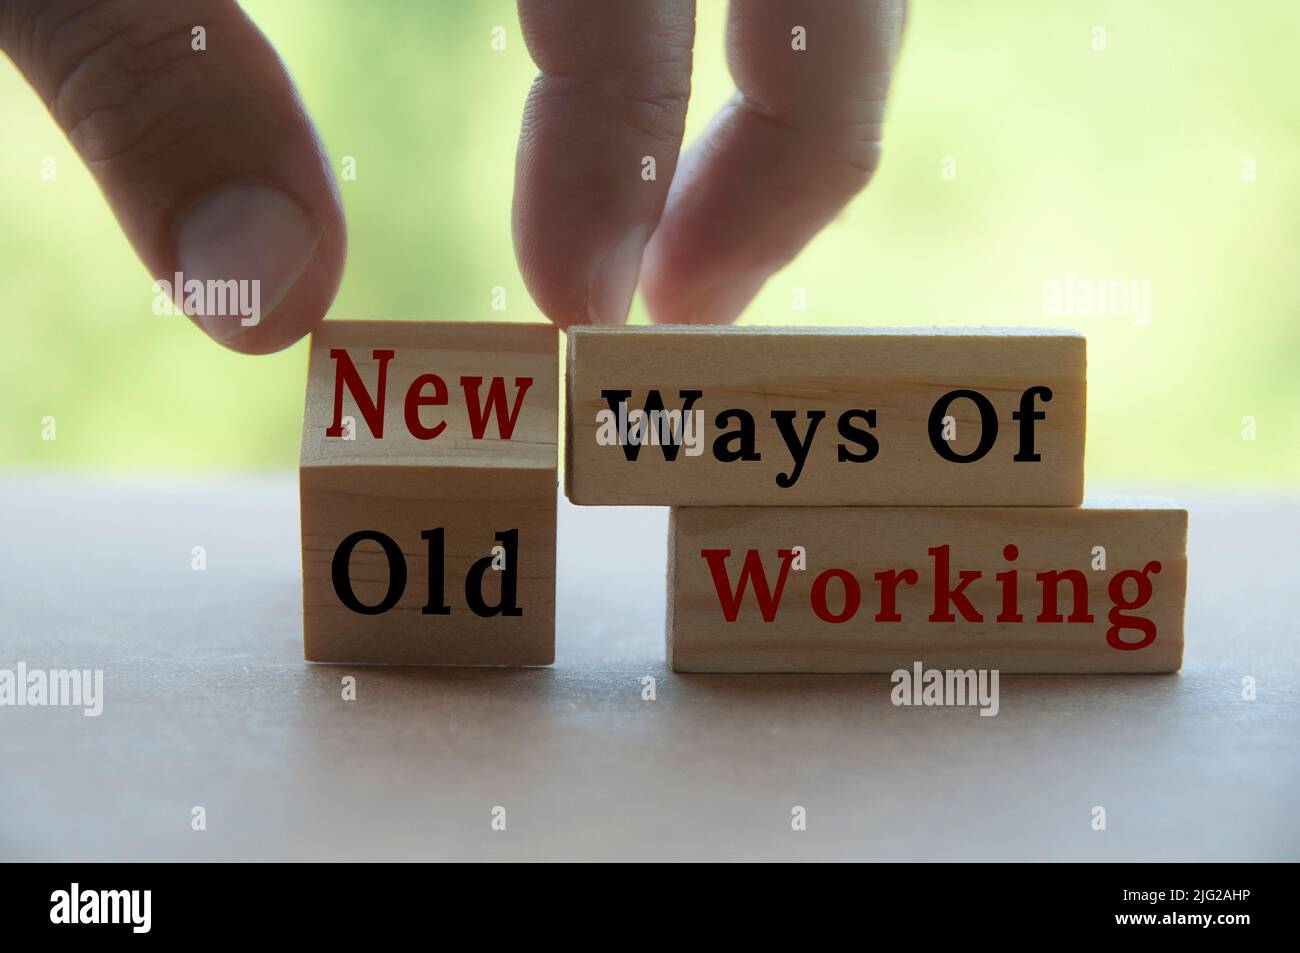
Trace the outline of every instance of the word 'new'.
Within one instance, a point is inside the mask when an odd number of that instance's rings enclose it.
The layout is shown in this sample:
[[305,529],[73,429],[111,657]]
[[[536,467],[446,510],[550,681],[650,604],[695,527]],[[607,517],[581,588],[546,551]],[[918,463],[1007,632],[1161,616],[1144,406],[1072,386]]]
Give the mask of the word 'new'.
[[[597,445],[621,447],[627,462],[636,462],[643,446],[660,446],[665,461],[676,461],[683,450],[688,457],[702,456],[706,448],[705,413],[694,405],[704,396],[702,389],[680,389],[681,408],[667,409],[660,391],[651,389],[642,408],[629,408],[630,390],[604,389],[600,393],[610,406],[595,413]],[[971,389],[954,389],[943,394],[932,406],[926,426],[930,444],[940,457],[952,463],[973,463],[987,456],[997,441],[999,426],[998,411],[986,395]],[[828,412],[821,410],[806,410],[802,433],[796,409],[769,411],[791,463],[774,477],[777,485],[786,489],[795,486],[810,456],[820,426]],[[720,463],[761,460],[755,416],[742,408],[728,408],[716,414],[713,426],[719,431],[711,446],[712,456]],[[868,463],[880,455],[880,441],[871,431],[877,427],[878,415],[876,409],[850,408],[840,413],[835,427],[841,440],[836,446],[836,462]],[[1019,441],[1013,462],[1039,462],[1043,458],[1035,450],[1035,423],[1046,418],[1046,413],[1036,408],[1036,401],[1051,402],[1052,389],[1039,385],[1025,389],[1011,419],[1019,424]],[[980,417],[978,444],[963,454],[952,447],[953,431],[952,405],[959,400],[971,401]]]
[[[371,356],[378,364],[376,393],[372,396],[346,349],[332,347],[328,353],[335,363],[335,380],[332,423],[326,430],[327,437],[345,437],[343,397],[346,387],[374,438],[382,439],[384,430],[384,409],[387,390],[388,366],[396,353],[391,349],[374,349]],[[533,377],[515,377],[516,392],[512,406],[507,401],[505,379],[499,376],[492,377],[485,402],[481,396],[484,377],[465,375],[458,379],[463,392],[471,437],[476,440],[484,439],[489,421],[495,416],[500,440],[511,440],[527,393],[533,382]],[[447,427],[445,418],[431,425],[422,420],[421,408],[429,406],[448,406],[449,392],[445,381],[438,374],[426,373],[416,377],[408,387],[403,404],[404,423],[411,436],[421,440],[435,440]]]

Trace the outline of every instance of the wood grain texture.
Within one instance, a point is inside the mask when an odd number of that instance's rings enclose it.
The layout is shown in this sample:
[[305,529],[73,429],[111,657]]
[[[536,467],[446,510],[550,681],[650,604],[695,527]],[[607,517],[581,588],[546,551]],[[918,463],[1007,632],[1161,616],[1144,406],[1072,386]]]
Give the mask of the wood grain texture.
[[[345,467],[301,470],[304,643],[306,659],[319,662],[444,665],[548,665],[554,658],[556,472],[510,469]],[[378,530],[399,544],[407,569],[407,587],[396,607],[380,615],[359,615],[340,602],[331,580],[331,563],[340,541],[360,529]],[[518,530],[517,602],[524,615],[480,617],[469,609],[464,589],[471,565],[490,554],[497,531]],[[367,606],[381,603],[389,584],[389,561],[377,542],[359,543],[350,560],[350,576],[357,598]],[[451,614],[431,616],[420,611],[427,601],[428,545],[420,531],[437,527],[445,528],[443,592]],[[491,570],[484,575],[483,598],[490,605],[497,604],[502,574]]]
[[[558,332],[551,326],[386,322],[327,322],[312,340],[300,465],[304,654],[309,661],[417,665],[545,665],[553,662],[557,468]],[[345,605],[331,572],[341,543],[357,532],[382,533],[399,551],[407,582],[395,604],[380,614],[364,614]],[[342,414],[354,417],[354,441],[325,435],[334,418],[335,368],[329,349],[345,347],[372,399],[378,394],[378,362],[371,357],[375,349],[390,349],[381,437],[373,434],[353,396],[345,387]],[[376,538],[359,541],[346,561],[350,590],[362,606],[383,604],[395,562]],[[462,378],[484,378],[478,413],[483,414],[492,377],[504,378],[505,410],[514,406],[518,378],[531,378],[508,439],[494,414],[476,439]],[[445,384],[446,404],[419,406],[419,423],[426,428],[447,425],[435,438],[419,439],[407,425],[405,405],[411,383],[431,373]],[[511,530],[517,532],[517,550],[504,571],[471,572]],[[519,615],[476,613],[469,602],[471,584],[485,611],[498,606],[507,574],[514,574]],[[430,568],[431,545],[421,532],[442,529],[443,560]],[[440,577],[442,600],[429,597]],[[449,612],[424,612],[426,604]]]
[[[1164,503],[1096,503],[1072,508],[677,508],[670,518],[667,638],[669,663],[678,672],[892,672],[922,661],[927,668],[988,668],[1010,673],[1154,673],[1175,671],[1181,666],[1186,578],[1187,511]],[[759,551],[769,587],[775,590],[782,561],[776,552],[798,546],[806,551],[807,569],[790,571],[771,622],[764,621],[751,577],[734,622],[727,622],[704,550],[732,551],[725,561],[729,593],[733,595],[747,551]],[[1121,650],[1108,645],[1112,580],[1125,570],[1142,570],[1154,559],[1161,569],[1145,576],[1153,584],[1148,602],[1123,614],[1151,620],[1156,637],[1142,649]],[[1040,622],[1045,586],[1036,573],[1071,569],[1083,573],[1091,622]],[[862,597],[856,614],[842,622],[825,621],[813,611],[813,595],[819,576],[829,569],[848,570]],[[966,621],[960,608],[944,600],[955,622],[934,622],[936,559],[928,550],[946,547],[950,561],[946,577],[955,588],[961,570],[983,573],[963,590],[981,621]],[[915,569],[917,584],[896,586],[897,622],[877,621],[883,590],[877,572]],[[994,574],[1018,569],[1016,601],[1024,622],[997,622],[1003,610],[1004,585]],[[847,613],[846,582],[837,576],[824,581],[824,609],[833,617]],[[1059,582],[1058,612],[1067,620],[1075,609],[1071,581]],[[1118,638],[1128,644],[1145,636],[1121,616]],[[1139,580],[1130,574],[1122,584],[1122,599],[1139,601]],[[1093,570],[1094,546],[1105,548],[1105,570]],[[1003,549],[1012,543],[1019,552],[1009,562]]]
[[[390,321],[327,321],[312,335],[300,465],[374,466],[401,465],[556,469],[558,428],[558,329],[548,324],[473,323]],[[345,347],[372,394],[378,381],[373,349],[391,348],[382,439],[376,439],[364,424],[353,396],[345,390],[343,412],[357,420],[356,439],[349,441],[326,437],[325,431],[332,421],[335,368],[328,349]],[[513,401],[515,377],[532,377],[512,439],[500,440],[495,427],[489,427],[481,440],[472,439],[460,379],[464,376],[505,377],[507,396]],[[428,427],[445,420],[446,428],[435,440],[420,440],[411,435],[404,422],[404,403],[408,388],[419,375],[434,372],[446,382],[448,406],[422,408],[420,417]]]
[[[590,505],[918,505],[1076,506],[1082,501],[1085,417],[1085,341],[1077,332],[1024,329],[950,330],[704,328],[571,328],[568,341],[566,431],[566,491],[572,502]],[[635,461],[626,460],[623,446],[598,444],[598,413],[610,411],[605,389],[631,391],[628,408],[641,408],[650,389],[660,390],[666,409],[682,408],[681,389],[703,391],[693,408],[703,411],[703,452],[668,461],[661,446],[642,446]],[[927,427],[933,405],[946,393],[961,389],[977,390],[991,401],[998,421],[997,439],[985,457],[967,464],[945,460],[932,447]],[[713,453],[715,438],[735,428],[735,420],[717,422],[719,411],[742,408],[754,416],[758,459],[721,462]],[[840,435],[838,421],[850,409],[875,410],[878,454],[866,463],[838,460],[840,444],[857,453],[864,447]],[[1037,406],[1047,416],[1035,424],[1034,448],[1042,460],[1015,462],[1021,427],[1012,417],[1027,387],[1050,386],[1052,399]],[[791,474],[793,456],[770,413],[793,409],[795,434],[801,440],[810,426],[807,411],[824,411],[803,468],[791,487],[778,486],[777,474]],[[980,414],[973,401],[958,398],[948,410],[956,422],[956,438],[946,445],[965,456],[979,444]]]

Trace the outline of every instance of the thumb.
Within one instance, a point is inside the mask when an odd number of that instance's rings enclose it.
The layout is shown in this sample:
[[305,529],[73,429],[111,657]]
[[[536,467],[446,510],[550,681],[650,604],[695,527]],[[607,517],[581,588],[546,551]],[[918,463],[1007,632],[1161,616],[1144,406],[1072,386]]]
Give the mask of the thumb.
[[345,256],[345,227],[336,185],[321,144],[274,49],[232,0],[0,0],[0,44],[40,95],[97,180],[131,244],[154,277],[173,286],[178,272],[187,284],[237,281],[249,284],[186,299],[184,288],[172,288],[173,297],[212,338],[239,352],[264,353],[284,348],[317,325],[337,290]]

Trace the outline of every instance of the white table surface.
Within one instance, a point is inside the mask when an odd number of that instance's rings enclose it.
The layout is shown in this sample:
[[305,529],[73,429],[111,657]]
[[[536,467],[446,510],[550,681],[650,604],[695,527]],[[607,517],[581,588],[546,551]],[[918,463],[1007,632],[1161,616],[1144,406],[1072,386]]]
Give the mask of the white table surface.
[[[102,668],[106,707],[98,719],[69,708],[0,708],[0,859],[865,859],[1300,860],[1300,614],[1296,609],[1300,496],[1195,493],[1155,485],[1128,489],[1179,497],[1191,511],[1186,665],[1169,676],[1003,676],[1000,715],[981,719],[974,708],[894,708],[888,676],[680,676],[667,672],[663,654],[666,510],[560,508],[556,664],[535,670],[342,668],[302,662],[297,491],[292,473],[207,480],[122,477],[112,480],[11,473],[0,485],[0,667]],[[341,700],[340,678],[357,675],[358,700]],[[790,830],[793,805],[807,809],[807,831]],[[1091,830],[1092,806],[1107,808],[1107,831]],[[207,571],[190,569],[195,544],[207,547]],[[641,700],[644,675],[657,678],[657,701]],[[1245,674],[1258,680],[1257,700],[1240,698]],[[491,830],[491,810],[506,807],[507,830]],[[191,830],[191,808],[206,810],[207,830]]]

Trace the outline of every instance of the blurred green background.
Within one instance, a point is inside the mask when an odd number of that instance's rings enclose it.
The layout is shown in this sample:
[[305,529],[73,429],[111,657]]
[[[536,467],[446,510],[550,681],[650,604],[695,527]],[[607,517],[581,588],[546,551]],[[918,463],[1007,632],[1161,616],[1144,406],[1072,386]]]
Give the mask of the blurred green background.
[[[743,323],[822,325],[1056,325],[1077,327],[1089,336],[1089,475],[1300,486],[1300,92],[1293,49],[1300,34],[1300,4],[1290,0],[1025,3],[1021,0],[914,0],[886,128],[884,164],[870,188],[759,295]],[[292,466],[296,461],[305,375],[306,344],[267,358],[241,357],[213,345],[183,318],[154,316],[151,283],[62,134],[7,60],[0,67],[0,302],[7,339],[0,351],[0,464],[102,470]],[[509,0],[414,2],[406,0],[258,0],[244,4],[283,55],[335,161],[355,156],[357,180],[340,182],[349,223],[350,259],[332,316],[437,320],[542,320],[517,275],[509,227],[514,155],[522,104],[534,73]],[[1122,315],[1045,317],[1044,287],[1067,276],[1151,282],[1150,322]],[[693,138],[732,88],[723,58],[724,3],[700,0],[694,88],[686,132]],[[41,419],[57,418],[57,441],[41,440]],[[492,287],[506,288],[507,311],[491,310]],[[495,26],[506,28],[506,50],[490,48]],[[57,179],[40,177],[45,156],[56,158]],[[1257,439],[1242,439],[1246,417],[1256,419]]]

